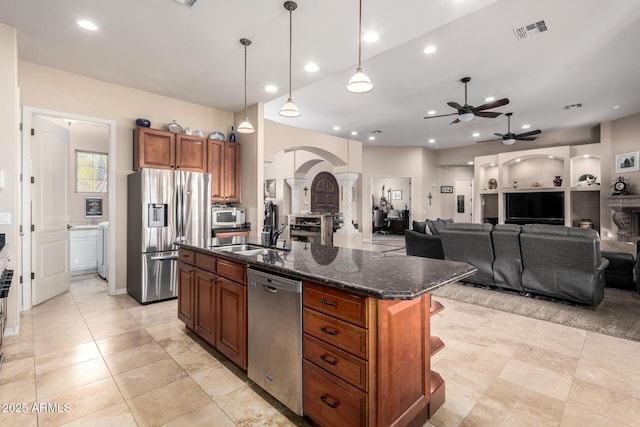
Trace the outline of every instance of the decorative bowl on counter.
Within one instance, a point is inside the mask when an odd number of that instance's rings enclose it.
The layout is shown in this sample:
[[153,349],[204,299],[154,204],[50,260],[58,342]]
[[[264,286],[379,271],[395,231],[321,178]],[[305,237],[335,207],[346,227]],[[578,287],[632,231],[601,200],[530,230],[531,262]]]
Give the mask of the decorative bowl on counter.
[[221,132],[216,131],[209,134],[208,138],[211,139],[223,141],[225,140],[225,135]]
[[183,128],[181,125],[177,124],[175,120],[173,120],[172,123],[167,126],[167,130],[171,132],[178,133],[183,133]]

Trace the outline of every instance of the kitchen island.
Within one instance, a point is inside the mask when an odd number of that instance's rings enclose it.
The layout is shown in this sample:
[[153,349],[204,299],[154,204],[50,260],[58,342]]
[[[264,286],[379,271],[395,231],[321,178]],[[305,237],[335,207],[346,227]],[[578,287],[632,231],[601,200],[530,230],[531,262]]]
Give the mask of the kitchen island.
[[[178,293],[178,317],[192,330],[243,369],[247,369],[247,338],[246,271],[248,267],[302,281],[303,398],[304,414],[316,423],[326,426],[363,426],[422,425],[444,402],[444,380],[430,369],[430,357],[444,345],[430,334],[430,315],[442,307],[432,302],[428,291],[474,274],[475,268],[467,264],[426,258],[386,256],[382,253],[294,242],[289,250],[231,252],[224,245],[239,240],[214,239],[213,246],[180,242]],[[245,243],[260,245],[259,239],[246,238]]]

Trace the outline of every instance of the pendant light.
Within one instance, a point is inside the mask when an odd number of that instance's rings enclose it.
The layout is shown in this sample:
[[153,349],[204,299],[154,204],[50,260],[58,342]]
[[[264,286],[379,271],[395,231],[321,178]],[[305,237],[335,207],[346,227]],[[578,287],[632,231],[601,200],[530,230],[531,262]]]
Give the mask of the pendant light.
[[279,113],[281,116],[294,118],[300,116],[300,111],[295,103],[292,98],[291,81],[292,57],[292,11],[297,8],[297,3],[293,1],[286,1],[284,4],[285,9],[289,10],[290,18],[290,25],[289,31],[290,35],[289,40],[290,44],[289,49],[289,96],[287,102],[284,104]]
[[361,55],[362,33],[361,25],[362,21],[362,0],[359,0],[359,17],[358,40],[358,66],[355,74],[351,78],[346,88],[349,92],[358,94],[370,92],[374,87],[369,77],[363,72],[361,64]]
[[251,40],[245,38],[241,38],[240,42],[244,47],[244,109],[245,113],[243,121],[238,125],[237,130],[238,133],[254,133],[255,131],[252,125],[247,117],[247,71],[247,46],[251,45]]

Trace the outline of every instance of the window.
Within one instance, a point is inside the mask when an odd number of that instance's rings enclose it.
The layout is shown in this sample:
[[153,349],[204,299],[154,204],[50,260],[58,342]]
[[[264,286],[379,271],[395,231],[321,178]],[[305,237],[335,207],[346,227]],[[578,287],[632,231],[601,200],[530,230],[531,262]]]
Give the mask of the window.
[[107,171],[108,159],[108,155],[104,153],[89,152],[83,151],[76,151],[76,192],[81,193],[108,193],[108,176]]

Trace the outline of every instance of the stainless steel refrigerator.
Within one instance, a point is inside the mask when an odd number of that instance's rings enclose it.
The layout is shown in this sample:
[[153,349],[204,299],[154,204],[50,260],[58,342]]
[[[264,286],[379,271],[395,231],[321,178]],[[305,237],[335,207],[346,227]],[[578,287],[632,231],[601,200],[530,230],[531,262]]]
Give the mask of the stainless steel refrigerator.
[[183,240],[198,245],[209,245],[211,237],[210,217],[211,195],[210,174],[157,169],[143,169],[128,175],[127,279],[127,292],[142,304],[169,299],[177,297],[177,254],[176,240]]

